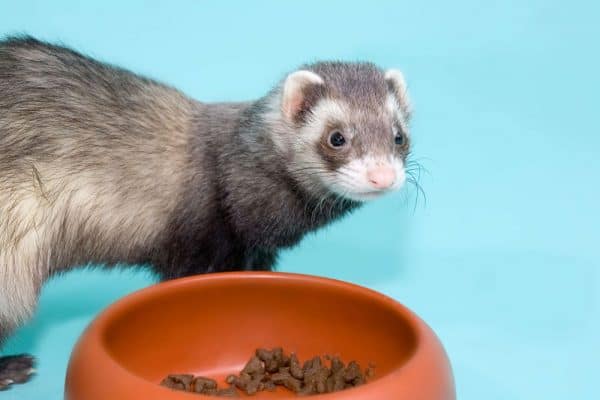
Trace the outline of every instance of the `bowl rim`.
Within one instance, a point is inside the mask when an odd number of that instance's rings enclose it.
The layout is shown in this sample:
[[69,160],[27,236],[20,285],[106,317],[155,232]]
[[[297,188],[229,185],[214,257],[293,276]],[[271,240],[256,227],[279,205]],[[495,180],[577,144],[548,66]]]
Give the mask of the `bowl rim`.
[[[72,359],[76,349],[85,338],[86,342],[92,341],[98,343],[101,350],[98,355],[103,357],[102,364],[115,369],[135,386],[140,385],[157,388],[157,393],[173,392],[132,372],[118,361],[103,345],[104,333],[115,317],[123,314],[126,310],[151,298],[162,295],[166,292],[182,286],[194,285],[198,282],[210,282],[226,280],[262,279],[273,280],[292,281],[336,287],[373,300],[392,309],[402,317],[413,334],[415,342],[414,347],[402,364],[374,381],[369,385],[364,385],[348,389],[341,392],[320,394],[311,396],[339,395],[343,393],[351,392],[358,396],[359,391],[368,391],[372,385],[383,384],[390,384],[394,381],[404,380],[404,376],[412,375],[408,372],[416,368],[415,361],[424,357],[424,353],[430,345],[441,347],[436,335],[426,323],[407,307],[389,296],[366,287],[334,278],[290,272],[260,271],[229,271],[196,275],[160,282],[135,291],[117,300],[101,311],[85,329],[79,338],[70,357],[65,382],[65,391],[68,385]],[[198,398],[198,394],[182,392],[177,392],[178,396],[188,395]]]

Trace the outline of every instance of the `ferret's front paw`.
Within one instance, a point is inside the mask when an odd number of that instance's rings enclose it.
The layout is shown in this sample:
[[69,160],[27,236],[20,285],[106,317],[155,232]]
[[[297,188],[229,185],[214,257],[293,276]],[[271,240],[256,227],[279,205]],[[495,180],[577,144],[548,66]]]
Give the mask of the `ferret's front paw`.
[[25,354],[0,357],[0,390],[6,390],[13,384],[20,384],[28,381],[35,372],[35,360],[32,356]]

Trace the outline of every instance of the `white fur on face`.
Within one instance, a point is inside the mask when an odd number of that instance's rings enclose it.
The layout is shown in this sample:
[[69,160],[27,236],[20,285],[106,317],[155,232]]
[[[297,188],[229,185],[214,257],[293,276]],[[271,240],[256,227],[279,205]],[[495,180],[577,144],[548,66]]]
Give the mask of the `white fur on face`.
[[347,115],[346,106],[338,101],[327,99],[320,100],[311,111],[306,122],[300,129],[296,129],[293,125],[287,124],[280,126],[281,112],[278,106],[281,100],[277,98],[271,101],[265,114],[265,121],[272,127],[273,131],[272,139],[278,150],[283,154],[296,153],[301,157],[310,152],[308,147],[313,148],[315,143],[319,141],[326,124],[330,119],[336,119],[342,121],[347,120]]
[[325,186],[323,180],[331,175],[317,149],[317,145],[320,140],[326,128],[328,121],[344,121],[348,119],[348,109],[347,105],[341,102],[328,99],[323,99],[317,103],[311,111],[305,124],[292,136],[286,135],[290,140],[287,145],[293,158],[290,164],[290,170],[294,176],[311,189],[318,192]]
[[[300,130],[299,135],[301,140],[312,145],[319,141],[325,129],[326,125],[329,121],[347,121],[350,112],[347,105],[339,100],[323,99],[317,103],[315,107],[311,111],[305,124]],[[345,132],[348,139],[351,132]]]
[[[386,100],[386,107],[391,115],[394,116],[397,121],[399,121],[403,131],[408,135],[408,123],[407,119],[408,117],[403,111],[395,96],[389,93]],[[395,131],[393,134],[396,135]]]
[[[386,193],[397,190],[404,184],[406,177],[403,160],[395,158],[375,158],[369,156],[359,159],[353,160],[333,173],[326,175],[324,181],[329,190],[343,197],[362,202],[377,198]],[[372,186],[367,176],[368,170],[377,166],[390,164],[394,169],[396,174],[396,178],[394,182],[389,188],[383,189],[377,189]]]
[[[353,160],[336,171],[330,173],[323,163],[320,155],[315,152],[315,144],[320,138],[327,122],[332,120],[345,121],[349,119],[351,111],[347,105],[339,101],[323,100],[314,108],[311,119],[299,135],[304,143],[296,149],[297,161],[305,165],[320,165],[323,171],[318,174],[319,181],[328,191],[353,200],[363,202],[377,198],[386,193],[400,189],[406,180],[405,166],[403,160],[392,155],[373,157],[368,155],[359,159]],[[395,168],[396,180],[389,188],[383,189],[374,188],[370,182],[367,175],[369,170],[377,166],[387,164]],[[387,99],[386,105],[390,114],[395,117],[400,123],[404,132],[408,133],[407,121],[395,96],[390,94]],[[351,141],[352,132],[343,132],[347,139]],[[391,130],[393,135],[397,133]]]
[[[389,155],[376,158],[368,154],[347,164],[336,171],[331,171],[317,149],[328,125],[334,120],[343,124],[356,118],[356,110],[352,110],[348,104],[339,99],[321,99],[311,109],[306,120],[300,128],[293,125],[286,114],[294,103],[291,94],[297,92],[302,85],[323,83],[318,75],[305,71],[299,71],[288,76],[280,95],[274,97],[268,107],[269,111],[264,116],[273,129],[272,139],[276,147],[289,161],[289,170],[306,189],[317,195],[333,193],[358,201],[365,201],[376,198],[387,192],[399,189],[406,179],[403,159],[393,156],[391,149]],[[394,91],[389,93],[386,99],[382,117],[389,118],[390,127],[397,121],[404,134],[408,134],[409,104],[404,79],[399,71],[389,70],[384,77],[393,83]],[[378,164],[389,164],[395,171],[397,180],[388,188],[380,189],[374,188],[368,177],[368,171]],[[344,131],[345,138],[351,143],[353,131]],[[390,129],[391,135],[397,135],[396,129]]]
[[[338,100],[324,99],[317,103],[312,110],[306,123],[293,135],[278,135],[274,137],[276,145],[283,151],[291,155],[290,170],[295,177],[305,186],[314,193],[327,192],[336,194],[357,201],[366,201],[377,198],[386,193],[399,189],[405,181],[404,162],[391,154],[387,157],[377,157],[367,156],[353,160],[336,171],[329,171],[317,149],[317,145],[326,129],[327,123],[331,121],[348,121],[351,115],[351,111],[348,105]],[[368,170],[380,164],[390,164],[396,172],[396,179],[393,185],[385,189],[374,188],[367,177]],[[389,113],[396,116],[403,124],[403,120],[397,101],[391,95],[388,100]],[[343,132],[350,143],[352,137],[352,132]]]

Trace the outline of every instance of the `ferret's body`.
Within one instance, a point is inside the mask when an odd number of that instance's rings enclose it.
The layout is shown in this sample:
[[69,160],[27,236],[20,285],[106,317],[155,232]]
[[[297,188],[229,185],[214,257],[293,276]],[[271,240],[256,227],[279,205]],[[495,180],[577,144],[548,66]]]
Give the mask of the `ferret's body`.
[[[343,113],[318,98],[349,95],[335,90],[336,64],[315,65],[314,71],[290,79],[256,102],[212,104],[196,102],[172,88],[85,57],[70,50],[26,38],[0,42],[0,341],[28,318],[34,310],[41,285],[52,274],[81,265],[148,264],[164,279],[206,272],[241,269],[271,269],[279,249],[294,245],[307,233],[355,208],[361,201],[324,188],[333,177],[334,169],[346,164],[337,148],[318,149],[319,139],[312,143],[296,136],[320,122],[318,112]],[[382,73],[367,63],[346,74],[352,79],[362,72],[382,81],[367,97],[380,94],[390,100]],[[397,86],[394,93],[399,116],[404,112],[403,87]],[[323,154],[322,171],[315,171],[315,154]],[[325,83],[332,82],[327,91],[314,75],[320,71]],[[378,124],[365,113],[364,123]],[[2,365],[0,361],[0,388],[2,384]],[[358,93],[362,84],[355,81]],[[307,120],[307,111],[315,114]]]

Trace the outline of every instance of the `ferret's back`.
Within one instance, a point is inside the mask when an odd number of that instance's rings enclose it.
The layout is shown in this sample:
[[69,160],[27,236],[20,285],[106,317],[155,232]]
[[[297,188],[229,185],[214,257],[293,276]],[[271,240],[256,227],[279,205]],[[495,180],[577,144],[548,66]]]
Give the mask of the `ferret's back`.
[[[126,260],[134,248],[147,246],[164,227],[177,202],[189,168],[188,151],[194,103],[176,90],[124,70],[100,63],[68,49],[43,43],[28,37],[0,42],[0,216],[0,263],[24,245],[42,249],[45,254],[32,254],[33,259],[23,261],[17,268],[41,271],[45,268],[68,266],[92,256],[91,260],[104,261],[109,254]],[[103,246],[96,243],[104,240]]]
[[[66,48],[48,44],[29,38],[0,41],[0,117],[4,136],[15,130],[10,129],[12,124],[18,125],[17,133],[24,131],[32,125],[42,134],[46,128],[59,136],[82,135],[92,142],[95,137],[105,140],[139,135],[147,138],[166,129],[173,136],[185,130],[191,111],[190,101],[176,90],[124,70],[98,62]],[[94,144],[102,146],[107,143],[98,141]],[[51,128],[60,127],[61,133]]]

